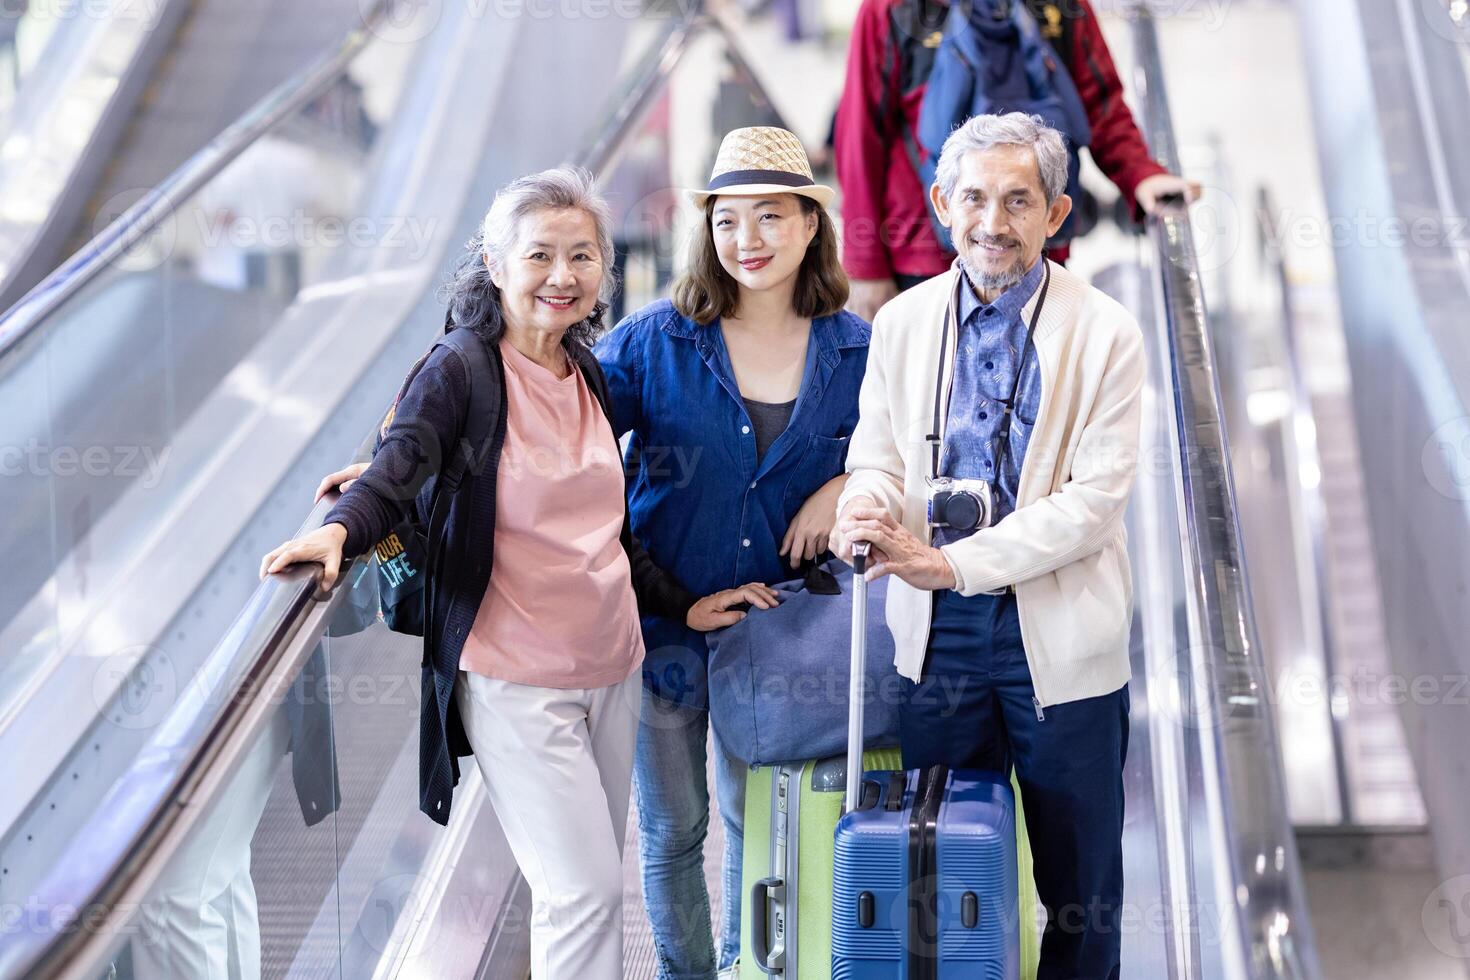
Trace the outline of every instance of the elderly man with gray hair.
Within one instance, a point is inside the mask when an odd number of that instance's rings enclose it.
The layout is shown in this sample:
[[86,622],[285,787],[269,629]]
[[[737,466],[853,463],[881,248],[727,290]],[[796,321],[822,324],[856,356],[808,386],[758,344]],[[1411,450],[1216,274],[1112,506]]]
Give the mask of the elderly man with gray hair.
[[896,642],[896,668],[907,680],[900,725],[904,765],[1017,771],[1032,846],[1038,895],[1048,911],[1039,978],[1102,978],[1119,976],[1124,762],[1127,747],[1131,581],[1123,518],[1136,467],[1144,363],[1140,327],[1120,305],[1042,255],[1043,246],[1069,213],[1064,137],[1032,115],[973,117],[946,140],[930,194],[959,251],[953,268],[886,303],[877,313],[832,546],[847,561],[855,542],[870,543],[870,578],[894,575],[887,594],[887,620]]

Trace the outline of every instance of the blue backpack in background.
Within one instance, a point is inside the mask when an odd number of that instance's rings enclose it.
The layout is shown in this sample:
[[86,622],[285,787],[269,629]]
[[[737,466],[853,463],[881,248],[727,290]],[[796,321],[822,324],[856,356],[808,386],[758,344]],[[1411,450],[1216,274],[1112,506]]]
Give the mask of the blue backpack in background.
[[[1080,200],[1080,149],[1090,143],[1091,133],[1086,111],[1074,83],[1052,47],[1045,40],[1035,19],[1022,0],[956,0],[950,10],[921,103],[917,131],[907,139],[911,159],[927,192],[934,181],[941,147],[953,130],[975,115],[1021,112],[1036,115],[1066,136],[1069,153],[1067,193],[1075,201]],[[930,201],[930,221],[943,247],[954,249],[948,229],[941,225]],[[1076,211],[1065,220],[1050,244],[1062,244],[1072,239]]]

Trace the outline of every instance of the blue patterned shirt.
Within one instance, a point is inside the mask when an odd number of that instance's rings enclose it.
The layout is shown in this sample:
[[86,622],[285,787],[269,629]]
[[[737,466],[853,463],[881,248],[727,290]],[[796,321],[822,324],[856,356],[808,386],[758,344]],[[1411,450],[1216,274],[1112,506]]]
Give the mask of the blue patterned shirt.
[[[991,305],[982,302],[963,271],[958,316],[960,326],[939,474],[953,478],[982,479],[992,482],[996,522],[1014,510],[1020,472],[1041,399],[1042,385],[1034,345],[1025,362],[1012,419],[1009,445],[1003,461],[992,460],[1005,400],[1010,394],[1025,342],[1028,325],[1020,313],[1042,282],[1045,260],[1038,260],[1019,283],[1004,291]],[[966,538],[971,532],[939,528],[934,533],[935,547]]]

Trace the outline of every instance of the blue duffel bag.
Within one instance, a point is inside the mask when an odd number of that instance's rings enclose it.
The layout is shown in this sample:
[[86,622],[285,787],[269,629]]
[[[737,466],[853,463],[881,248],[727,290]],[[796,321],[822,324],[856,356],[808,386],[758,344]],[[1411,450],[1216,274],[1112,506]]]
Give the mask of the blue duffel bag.
[[[850,653],[852,569],[836,558],[823,565],[811,565],[805,578],[773,586],[782,600],[773,610],[752,609],[740,623],[709,634],[709,717],[724,750],[750,765],[770,765],[843,754],[846,750]],[[865,746],[870,749],[898,746],[898,710],[905,682],[893,667],[894,643],[884,616],[886,578],[872,584],[868,591],[867,690],[864,719]]]

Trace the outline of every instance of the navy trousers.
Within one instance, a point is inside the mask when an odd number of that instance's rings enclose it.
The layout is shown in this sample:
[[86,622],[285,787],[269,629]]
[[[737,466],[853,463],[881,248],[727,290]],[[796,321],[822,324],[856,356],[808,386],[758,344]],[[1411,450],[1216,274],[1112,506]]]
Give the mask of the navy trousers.
[[1038,895],[1049,915],[1042,940],[1038,980],[1090,980],[1119,977],[1121,904],[1123,895],[1122,839],[1124,803],[1122,774],[1128,739],[1128,687],[1101,696],[1038,708],[1023,647],[1014,594],[964,597],[949,589],[935,593],[933,619],[922,682],[908,685],[899,716],[903,762],[906,769],[935,765],[1006,772],[1014,765],[1024,806]]

